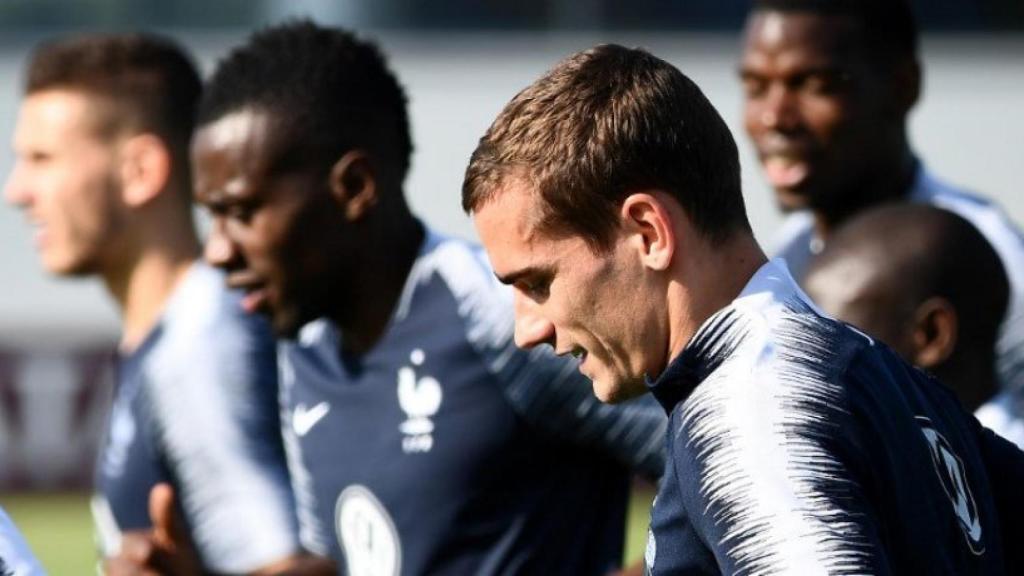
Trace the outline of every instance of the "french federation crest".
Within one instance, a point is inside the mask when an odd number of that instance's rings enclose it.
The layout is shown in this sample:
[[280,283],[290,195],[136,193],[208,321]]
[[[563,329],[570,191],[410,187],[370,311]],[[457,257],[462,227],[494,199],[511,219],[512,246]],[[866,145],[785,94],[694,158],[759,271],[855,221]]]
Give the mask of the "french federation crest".
[[952,504],[954,512],[964,533],[970,550],[976,555],[981,555],[985,551],[979,514],[972,492],[968,483],[965,467],[949,443],[934,427],[930,419],[918,415],[916,419],[928,443],[934,466],[944,490]]
[[397,394],[400,406],[408,418],[400,424],[399,429],[403,435],[402,448],[405,453],[425,453],[430,451],[433,446],[434,417],[440,408],[443,396],[441,385],[435,378],[428,376],[417,377],[416,370],[423,365],[426,357],[422,349],[414,349],[410,355],[411,366],[404,366],[398,370]]

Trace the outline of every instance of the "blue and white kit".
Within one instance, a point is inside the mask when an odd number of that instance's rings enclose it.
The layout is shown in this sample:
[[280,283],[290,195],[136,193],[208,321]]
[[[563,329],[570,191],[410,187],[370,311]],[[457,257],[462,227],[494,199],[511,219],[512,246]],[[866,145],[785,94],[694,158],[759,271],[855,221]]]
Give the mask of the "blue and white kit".
[[[998,206],[986,199],[959,189],[937,179],[919,162],[915,179],[907,197],[910,202],[929,204],[951,211],[972,223],[989,242],[999,256],[1008,279],[1010,296],[997,347],[997,367],[1005,395],[979,408],[976,414],[983,424],[1024,448],[1024,335],[1024,235]],[[787,217],[775,242],[775,255],[785,259],[794,277],[802,279],[813,256],[823,248],[822,241],[814,236],[812,218],[809,212],[800,212]]]
[[4,511],[0,508],[0,576],[44,576],[45,572],[30,550],[27,544],[10,519]]
[[302,543],[311,551],[336,558],[349,576],[540,574],[603,575],[621,563],[629,479],[633,469],[655,478],[663,471],[665,414],[652,398],[612,408],[594,398],[591,383],[577,372],[577,363],[542,350],[524,351],[514,347],[512,291],[497,281],[478,246],[428,233],[385,333],[370,351],[356,358],[344,353],[339,330],[323,319],[304,326],[296,342],[281,344],[282,395],[290,420],[285,432],[300,518]]
[[121,531],[150,527],[148,500],[150,490],[157,482],[169,482],[175,488],[178,504],[206,568],[219,573],[246,573],[299,551],[297,523],[280,429],[275,343],[266,321],[243,312],[239,295],[226,289],[223,274],[197,261],[173,292],[157,325],[137,349],[119,358],[116,393],[106,437],[97,468],[97,494],[93,501],[93,513],[104,554],[115,554],[119,549]]
[[667,466],[653,510],[646,559],[648,575],[793,573],[800,574],[1006,574],[1002,523],[1020,511],[1019,487],[1024,485],[1024,455],[1013,445],[980,426],[944,385],[899,359],[888,347],[841,323],[820,315],[794,282],[780,258],[763,265],[734,302],[707,320],[684,349],[650,387],[670,415]]

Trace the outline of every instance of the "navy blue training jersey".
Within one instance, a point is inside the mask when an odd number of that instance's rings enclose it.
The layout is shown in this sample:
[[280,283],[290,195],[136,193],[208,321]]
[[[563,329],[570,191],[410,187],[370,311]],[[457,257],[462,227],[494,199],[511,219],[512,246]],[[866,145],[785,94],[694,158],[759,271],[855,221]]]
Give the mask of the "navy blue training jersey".
[[762,266],[736,301],[710,318],[651,388],[670,414],[667,466],[653,510],[646,560],[649,574],[789,573],[798,574],[1002,574],[1006,570],[1001,524],[1019,519],[1020,499],[1007,492],[1024,486],[1021,464],[1024,454],[982,428],[961,406],[950,391],[926,374],[902,362],[889,348],[842,324],[820,315],[796,286],[781,259]]
[[298,552],[298,529],[280,429],[274,340],[264,320],[247,315],[241,308],[238,294],[226,290],[222,273],[196,262],[172,294],[159,321],[137,349],[119,358],[114,403],[97,470],[97,494],[93,501],[93,513],[104,555],[117,554],[122,531],[149,527],[148,502],[150,489],[158,482],[171,482],[192,537],[206,567],[220,573],[245,573]]
[[350,576],[538,574],[603,575],[621,562],[625,512],[631,468],[655,477],[663,470],[664,411],[651,399],[613,409],[598,402],[574,362],[540,351],[525,352],[514,347],[512,293],[495,279],[479,249],[464,242],[428,234],[385,334],[372,350],[356,358],[344,354],[340,333],[324,319],[305,326],[296,342],[281,344],[282,401],[291,418],[285,434],[299,507],[302,542],[309,550],[335,558]]

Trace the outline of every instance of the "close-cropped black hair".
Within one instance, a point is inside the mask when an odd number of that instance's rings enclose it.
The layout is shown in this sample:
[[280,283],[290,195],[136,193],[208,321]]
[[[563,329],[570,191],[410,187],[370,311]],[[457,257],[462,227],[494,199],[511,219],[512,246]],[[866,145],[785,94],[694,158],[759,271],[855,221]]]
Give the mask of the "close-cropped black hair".
[[911,6],[907,0],[752,0],[753,11],[803,12],[826,15],[834,15],[852,18],[861,23],[865,45],[876,59],[883,62],[895,55],[912,58],[916,57],[918,50],[918,30]]
[[295,152],[305,162],[316,162],[324,168],[349,150],[360,148],[390,162],[404,177],[409,165],[412,145],[404,90],[388,66],[385,57],[375,44],[342,29],[320,26],[308,20],[295,20],[255,32],[246,43],[230,52],[219,64],[208,82],[200,104],[198,119],[200,127],[242,108],[253,107],[270,113],[292,140]]

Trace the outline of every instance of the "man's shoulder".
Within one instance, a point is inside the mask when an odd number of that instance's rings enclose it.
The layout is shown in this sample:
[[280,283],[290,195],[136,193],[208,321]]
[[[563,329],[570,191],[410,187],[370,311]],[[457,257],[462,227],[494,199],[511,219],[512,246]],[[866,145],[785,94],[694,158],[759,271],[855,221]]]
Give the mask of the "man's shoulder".
[[[708,433],[707,423],[714,422],[714,427],[733,427],[743,433],[759,434],[757,428],[763,426],[765,431],[779,424],[825,419],[836,410],[842,410],[849,402],[845,384],[847,371],[862,349],[872,344],[871,339],[852,328],[822,315],[801,297],[794,297],[766,309],[752,309],[748,306],[737,306],[731,311],[730,330],[738,342],[728,355],[677,409],[680,426]],[[790,430],[800,432],[803,427],[791,425]]]
[[1001,207],[990,199],[948,183],[925,171],[919,177],[911,196],[912,201],[928,203],[955,213],[972,223],[989,241],[1005,261],[1010,254],[1017,260],[1024,259],[1024,236],[1019,228],[1010,219]]
[[[412,268],[396,312],[396,320],[400,321],[429,309],[431,314],[446,312],[452,316],[452,322],[460,327],[475,347],[502,346],[511,340],[513,302],[511,289],[497,280],[482,248],[466,240],[431,233],[424,248]],[[438,300],[446,300],[451,306],[439,306]]]
[[467,240],[431,233],[428,237],[426,245],[414,264],[410,274],[409,284],[421,285],[433,278],[438,278],[448,290],[459,300],[494,297],[504,291],[494,275],[482,247]]
[[211,354],[229,353],[234,354],[239,352],[238,348],[262,348],[272,346],[273,335],[268,323],[261,317],[245,312],[241,305],[241,293],[227,288],[223,273],[201,262],[197,262],[177,288],[168,302],[160,322],[160,348],[167,353],[171,350],[177,350],[182,354],[197,354],[204,356]]
[[787,263],[792,273],[798,278],[802,276],[814,254],[811,247],[813,239],[813,217],[809,211],[801,211],[790,214],[786,217],[777,233],[773,237],[770,246],[770,251],[773,256],[783,258]]

